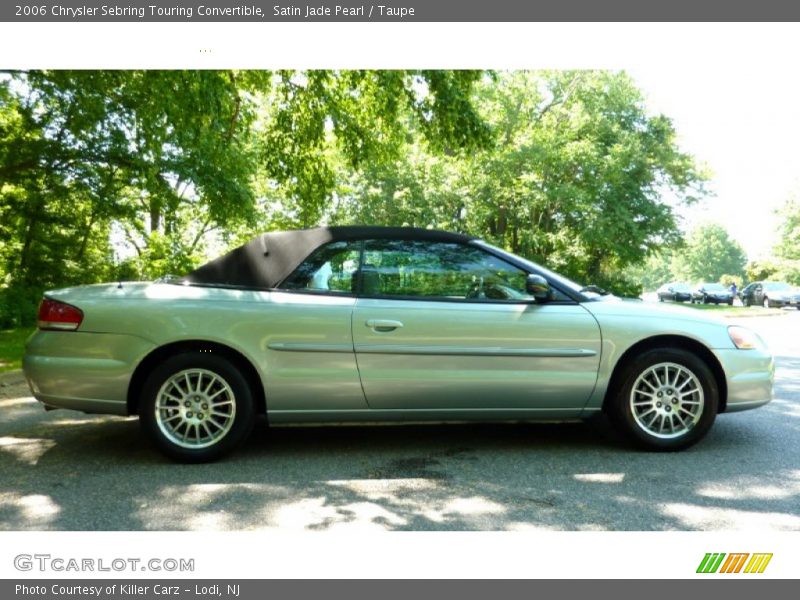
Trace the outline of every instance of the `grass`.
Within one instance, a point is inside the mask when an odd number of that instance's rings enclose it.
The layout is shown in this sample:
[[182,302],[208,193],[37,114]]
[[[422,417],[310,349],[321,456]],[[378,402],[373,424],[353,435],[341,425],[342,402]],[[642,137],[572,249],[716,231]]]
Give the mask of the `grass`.
[[21,363],[25,342],[34,330],[31,328],[20,328],[0,331],[0,372],[8,371],[21,368]]
[[737,317],[740,316],[763,316],[783,314],[786,310],[778,308],[749,307],[737,306],[729,306],[725,304],[702,304],[680,303],[678,304],[699,310],[707,310],[721,313],[725,316]]

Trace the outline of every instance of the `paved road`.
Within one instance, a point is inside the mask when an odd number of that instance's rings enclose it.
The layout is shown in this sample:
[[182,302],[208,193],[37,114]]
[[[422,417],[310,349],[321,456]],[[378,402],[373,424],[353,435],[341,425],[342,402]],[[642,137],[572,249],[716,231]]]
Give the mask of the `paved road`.
[[800,311],[786,311],[785,316],[739,319],[762,334],[778,358],[775,400],[763,409],[720,417],[706,440],[683,454],[655,454],[633,451],[620,442],[606,424],[493,425],[259,429],[245,448],[224,462],[189,467],[168,463],[145,442],[134,419],[91,417],[68,411],[43,412],[16,375],[0,383],[0,530],[243,530],[269,528],[334,529],[489,530],[800,530]]

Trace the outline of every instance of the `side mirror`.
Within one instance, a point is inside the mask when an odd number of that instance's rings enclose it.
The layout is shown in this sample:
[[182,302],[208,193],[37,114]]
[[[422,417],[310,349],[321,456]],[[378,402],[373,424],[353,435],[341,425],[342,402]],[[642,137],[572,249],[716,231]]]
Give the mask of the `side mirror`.
[[534,297],[538,301],[543,301],[550,300],[552,296],[551,288],[548,281],[542,276],[534,274],[529,274],[526,279],[526,292]]

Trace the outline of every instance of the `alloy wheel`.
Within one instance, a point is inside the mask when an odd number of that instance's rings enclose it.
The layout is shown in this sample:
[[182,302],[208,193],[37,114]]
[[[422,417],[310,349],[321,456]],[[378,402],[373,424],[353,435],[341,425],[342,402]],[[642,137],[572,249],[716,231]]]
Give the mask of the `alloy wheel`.
[[704,400],[703,388],[699,379],[693,372],[684,366],[673,362],[663,362],[651,366],[642,372],[633,384],[629,398],[631,413],[636,424],[649,435],[663,439],[677,438],[685,435],[695,427],[703,414]]
[[190,449],[206,448],[215,444],[225,437],[233,426],[236,415],[236,399],[232,388],[220,375],[205,369],[194,368],[179,371],[167,379],[158,391],[155,406],[155,419],[158,427],[166,438],[179,447]]

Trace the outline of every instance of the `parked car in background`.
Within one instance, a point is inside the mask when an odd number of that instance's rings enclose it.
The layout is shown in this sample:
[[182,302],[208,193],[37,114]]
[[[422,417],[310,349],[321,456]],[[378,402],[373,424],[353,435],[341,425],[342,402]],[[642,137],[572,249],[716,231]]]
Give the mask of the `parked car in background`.
[[178,279],[83,286],[47,292],[40,306],[37,331],[28,341],[22,368],[35,397],[47,407],[117,415],[136,415],[158,448],[177,461],[199,462],[217,459],[242,442],[252,430],[258,415],[266,415],[269,424],[441,421],[499,421],[585,419],[604,411],[626,437],[644,448],[667,451],[690,447],[707,433],[718,414],[754,409],[771,401],[775,363],[763,341],[751,330],[709,317],[705,312],[662,306],[602,294],[471,236],[417,228],[326,227],[308,230],[267,233]]
[[694,303],[696,302],[705,304],[712,303],[716,304],[725,303],[732,306],[734,297],[732,293],[729,289],[718,283],[699,283],[692,292],[691,302]]
[[666,300],[676,302],[687,302],[692,300],[692,289],[689,284],[681,282],[671,282],[661,286],[657,291],[658,300],[662,302]]
[[766,308],[779,308],[789,306],[793,306],[800,310],[800,289],[794,288],[785,282],[775,282],[765,281],[763,282],[754,282],[743,288],[739,295],[744,306],[762,306]]

